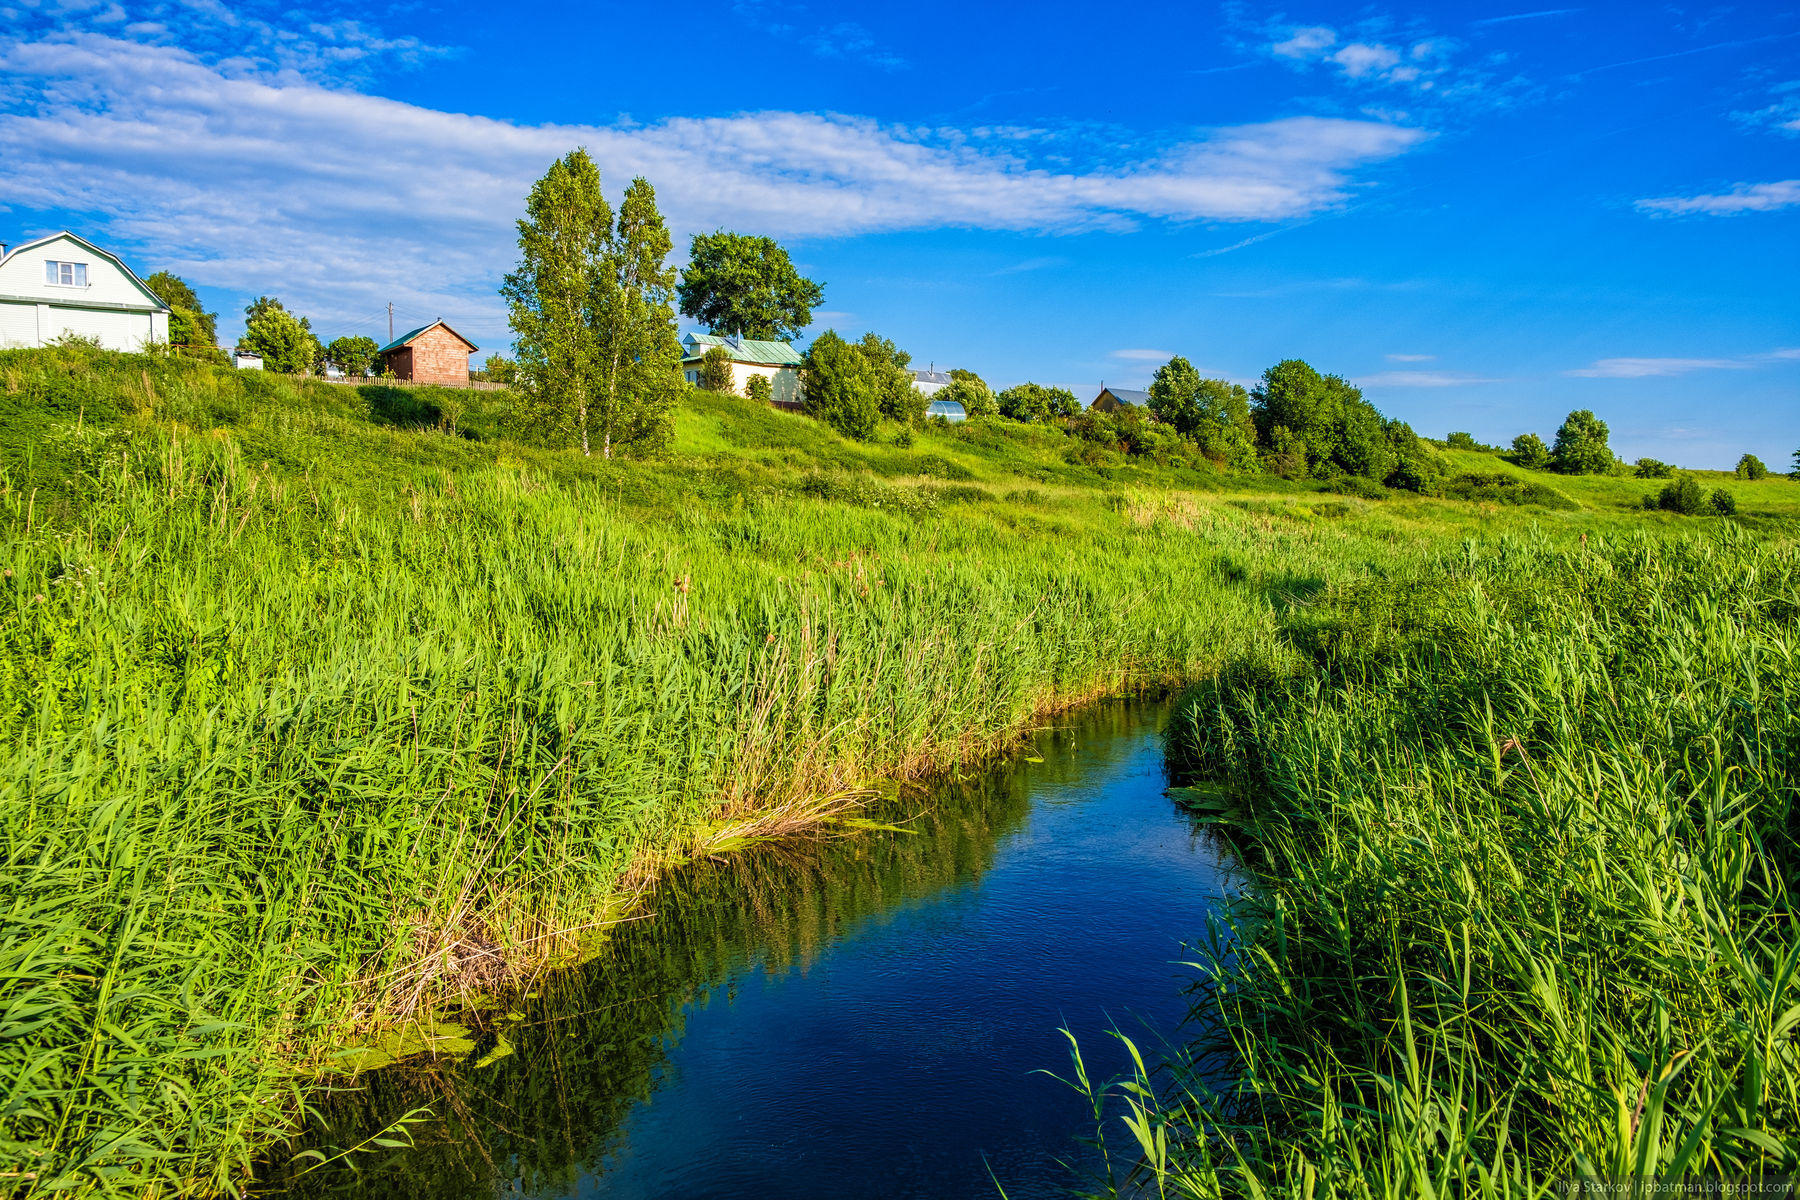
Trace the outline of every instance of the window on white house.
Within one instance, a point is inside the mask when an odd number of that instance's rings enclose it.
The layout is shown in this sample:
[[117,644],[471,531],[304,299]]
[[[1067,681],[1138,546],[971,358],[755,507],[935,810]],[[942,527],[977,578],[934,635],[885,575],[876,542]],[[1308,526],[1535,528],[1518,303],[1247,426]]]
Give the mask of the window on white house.
[[51,285],[73,287],[87,287],[87,264],[46,260],[46,282]]

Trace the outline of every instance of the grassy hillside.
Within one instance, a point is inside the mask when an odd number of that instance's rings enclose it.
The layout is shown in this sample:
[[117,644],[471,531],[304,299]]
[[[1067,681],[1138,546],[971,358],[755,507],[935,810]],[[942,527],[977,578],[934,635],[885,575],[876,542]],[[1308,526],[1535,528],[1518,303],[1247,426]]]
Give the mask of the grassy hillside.
[[[909,445],[848,443],[806,418],[700,393],[684,403],[668,460],[610,463],[534,446],[505,428],[503,394],[312,383],[141,357],[33,350],[0,353],[0,872],[0,1171],[37,1189],[219,1191],[244,1179],[249,1158],[289,1129],[312,1084],[380,1029],[580,953],[667,859],[810,818],[874,781],[921,774],[996,749],[1045,713],[1108,691],[1202,677],[1224,662],[1274,652],[1284,617],[1335,584],[1426,575],[1462,549],[1510,532],[1553,546],[1618,530],[1719,528],[1725,522],[1636,512],[1643,483],[1550,480],[1567,504],[1359,498],[1074,450],[1059,431],[996,423],[916,434]],[[1791,521],[1800,487],[1772,482],[1744,502],[1750,524]]]

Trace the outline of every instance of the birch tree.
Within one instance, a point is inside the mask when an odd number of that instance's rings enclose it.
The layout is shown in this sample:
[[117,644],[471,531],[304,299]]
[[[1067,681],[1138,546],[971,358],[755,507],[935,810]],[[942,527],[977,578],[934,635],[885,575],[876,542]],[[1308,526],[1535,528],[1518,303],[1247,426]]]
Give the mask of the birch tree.
[[517,269],[506,277],[501,292],[509,304],[509,323],[515,334],[521,416],[547,432],[578,438],[584,456],[591,453],[590,435],[596,397],[604,394],[598,314],[608,308],[613,281],[610,263],[612,212],[601,191],[600,171],[585,151],[578,149],[554,163],[533,187],[526,204],[526,217],[518,222],[520,259]]
[[610,458],[621,446],[648,453],[665,447],[671,436],[670,410],[680,387],[680,348],[676,339],[673,305],[676,272],[665,264],[672,244],[648,182],[639,177],[628,187],[614,227],[613,211],[602,194],[600,172],[584,150],[577,150],[555,163],[533,189],[519,227],[520,264],[503,285],[517,342],[516,392],[521,396],[522,416],[539,427],[578,440],[584,453]]
[[672,437],[672,407],[681,386],[681,352],[673,316],[677,271],[666,263],[673,243],[656,204],[653,186],[641,177],[634,179],[624,195],[609,258],[612,277],[607,311],[602,314],[600,337],[606,353],[604,368],[609,400],[609,444],[625,444],[640,454],[664,449]]

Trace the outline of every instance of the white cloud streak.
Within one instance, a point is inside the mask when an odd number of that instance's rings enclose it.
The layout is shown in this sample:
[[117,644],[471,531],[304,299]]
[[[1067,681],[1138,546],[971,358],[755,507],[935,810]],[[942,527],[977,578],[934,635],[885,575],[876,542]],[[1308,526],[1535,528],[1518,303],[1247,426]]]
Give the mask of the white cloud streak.
[[1505,380],[1440,372],[1395,370],[1357,378],[1351,381],[1361,387],[1394,388],[1439,388],[1498,383]]
[[632,123],[523,125],[328,88],[293,73],[240,75],[179,48],[87,33],[0,44],[0,206],[88,214],[87,233],[133,247],[147,269],[170,267],[201,283],[253,294],[281,294],[301,310],[328,318],[373,312],[390,299],[414,313],[464,320],[489,339],[503,328],[493,289],[513,258],[513,224],[529,186],[553,159],[580,145],[595,155],[613,192],[635,174],[650,178],[677,233],[725,226],[790,238],[830,238],[886,231],[951,227],[1039,232],[1128,231],[1148,221],[1274,221],[1332,209],[1359,190],[1356,172],[1418,146],[1426,132],[1390,122],[1303,117],[1218,129],[1126,159],[1074,167],[1028,157],[1034,141],[1010,131],[908,128],[854,116],[777,112]]
[[1635,206],[1639,211],[1658,216],[1678,216],[1693,215],[1726,216],[1755,212],[1768,212],[1800,204],[1800,179],[1752,184],[1740,183],[1725,193],[1643,199],[1636,202]]
[[1384,356],[1389,362],[1412,363],[1434,361],[1436,356],[1425,354],[1411,354],[1389,353]]
[[1156,363],[1161,364],[1167,362],[1176,356],[1174,352],[1165,350],[1145,348],[1129,348],[1110,351],[1110,358],[1130,362]]
[[1588,367],[1564,371],[1565,375],[1574,377],[1624,379],[1676,376],[1704,370],[1745,370],[1800,359],[1800,349],[1782,348],[1761,354],[1726,358],[1625,357],[1599,359]]

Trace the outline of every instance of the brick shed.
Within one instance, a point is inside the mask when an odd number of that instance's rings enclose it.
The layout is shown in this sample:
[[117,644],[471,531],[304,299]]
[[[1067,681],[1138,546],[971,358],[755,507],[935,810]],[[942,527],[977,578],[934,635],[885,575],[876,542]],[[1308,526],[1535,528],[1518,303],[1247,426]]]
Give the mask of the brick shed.
[[397,379],[421,383],[466,387],[469,383],[469,356],[479,348],[439,320],[403,335],[381,349],[379,353],[384,365]]

